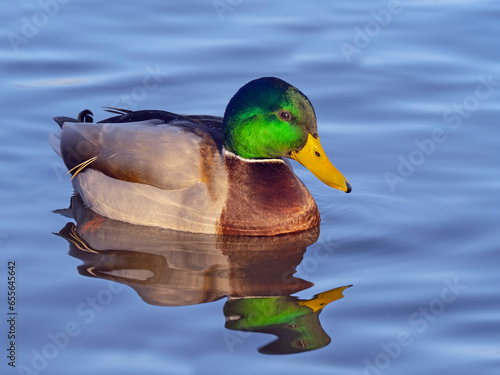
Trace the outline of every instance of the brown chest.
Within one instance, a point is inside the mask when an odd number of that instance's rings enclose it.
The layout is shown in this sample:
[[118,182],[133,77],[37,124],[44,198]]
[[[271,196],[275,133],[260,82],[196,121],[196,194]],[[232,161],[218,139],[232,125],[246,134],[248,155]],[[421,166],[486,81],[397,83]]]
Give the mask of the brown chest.
[[225,154],[225,162],[228,173],[228,191],[226,203],[220,218],[218,232],[222,234],[245,235],[272,235],[302,231],[317,226],[320,221],[318,209],[310,193],[289,167],[282,160],[261,161],[249,162],[230,154]]

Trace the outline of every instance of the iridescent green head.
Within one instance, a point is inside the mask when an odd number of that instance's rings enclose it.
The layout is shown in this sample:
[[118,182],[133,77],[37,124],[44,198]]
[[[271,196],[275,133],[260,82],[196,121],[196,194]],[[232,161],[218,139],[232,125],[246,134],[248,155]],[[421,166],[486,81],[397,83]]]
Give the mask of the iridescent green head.
[[226,149],[244,158],[252,159],[261,158],[278,158],[288,156],[291,151],[302,148],[307,141],[308,133],[317,137],[317,129],[315,112],[308,98],[300,91],[286,82],[275,77],[264,77],[252,81],[243,86],[231,99],[226,109],[224,117],[224,145]]
[[226,109],[223,122],[224,148],[245,159],[263,159],[289,157],[301,163],[327,185],[347,192],[351,192],[351,187],[342,175],[331,163],[324,152],[318,138],[316,118],[312,104],[306,96],[295,87],[280,79],[272,77],[264,77],[251,81],[240,88],[230,101]]

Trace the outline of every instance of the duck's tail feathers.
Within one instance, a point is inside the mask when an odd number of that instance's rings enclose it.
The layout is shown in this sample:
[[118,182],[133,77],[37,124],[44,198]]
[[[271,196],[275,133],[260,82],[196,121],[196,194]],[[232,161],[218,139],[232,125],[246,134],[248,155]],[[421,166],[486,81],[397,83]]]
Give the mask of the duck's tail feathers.
[[58,124],[61,129],[63,125],[66,122],[81,122],[76,119],[70,117],[64,116],[58,116],[53,118],[53,120]]
[[65,116],[58,116],[53,118],[54,121],[58,124],[60,128],[62,128],[64,123],[67,122],[82,122],[89,123],[93,122],[93,114],[90,110],[86,109],[85,109],[78,114],[77,119]]
[[86,109],[79,113],[77,119],[65,116],[57,116],[52,119],[60,126],[57,133],[49,133],[48,140],[50,145],[58,155],[62,158],[61,148],[60,144],[61,138],[61,130],[64,124],[68,122],[76,123],[87,122],[93,122],[93,114],[90,110]]
[[58,129],[57,135],[56,133],[49,133],[48,137],[48,141],[50,145],[57,154],[62,158],[61,148],[60,145],[61,129]]
[[50,145],[57,154],[62,158],[61,148],[60,145],[61,131],[62,127],[65,122],[79,122],[79,121],[73,118],[65,116],[58,116],[53,118],[53,119],[59,126],[56,133],[49,133],[48,137],[48,141]]
[[108,112],[121,115],[127,114],[133,112],[132,110],[118,108],[112,107],[101,107],[103,108]]

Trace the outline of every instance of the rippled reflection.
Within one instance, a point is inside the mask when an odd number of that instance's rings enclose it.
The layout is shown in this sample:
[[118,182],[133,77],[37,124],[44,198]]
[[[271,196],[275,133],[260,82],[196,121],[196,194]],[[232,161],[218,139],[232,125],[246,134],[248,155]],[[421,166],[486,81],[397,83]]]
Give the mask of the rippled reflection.
[[233,330],[259,332],[275,335],[279,338],[258,350],[265,354],[286,354],[318,349],[328,344],[331,340],[321,327],[318,317],[323,308],[329,303],[343,297],[342,293],[346,286],[327,291],[305,301],[291,295],[312,286],[311,282],[295,277],[296,268],[301,261],[307,247],[318,240],[319,228],[299,233],[272,237],[221,236],[185,233],[155,228],[138,226],[116,221],[102,217],[85,208],[78,197],[73,197],[70,209],[57,211],[76,220],[76,225],[70,221],[58,234],[70,243],[70,255],[81,260],[83,264],[78,267],[79,273],[85,276],[110,280],[131,286],[147,304],[163,306],[182,306],[209,302],[228,297],[224,310],[226,318],[226,328]]

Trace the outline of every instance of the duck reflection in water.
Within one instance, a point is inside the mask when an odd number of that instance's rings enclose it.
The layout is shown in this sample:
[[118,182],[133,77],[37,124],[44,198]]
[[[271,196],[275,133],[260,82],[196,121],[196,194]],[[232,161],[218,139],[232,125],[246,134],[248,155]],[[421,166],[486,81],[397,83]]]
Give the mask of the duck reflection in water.
[[343,297],[342,293],[348,286],[339,287],[319,294],[308,300],[302,300],[291,295],[313,286],[311,282],[295,277],[296,268],[302,260],[307,247],[318,240],[319,228],[297,233],[272,237],[221,236],[187,233],[133,225],[104,218],[85,208],[79,196],[73,196],[70,209],[58,212],[75,219],[77,224],[69,223],[58,233],[70,243],[70,255],[83,261],[78,270],[82,275],[110,280],[131,286],[147,304],[162,306],[182,306],[210,302],[227,297],[224,312],[226,319],[225,327],[232,330],[259,332],[276,335],[276,340],[258,350],[265,354],[289,354],[319,349],[329,344],[331,340],[322,328],[318,318],[324,306]]

